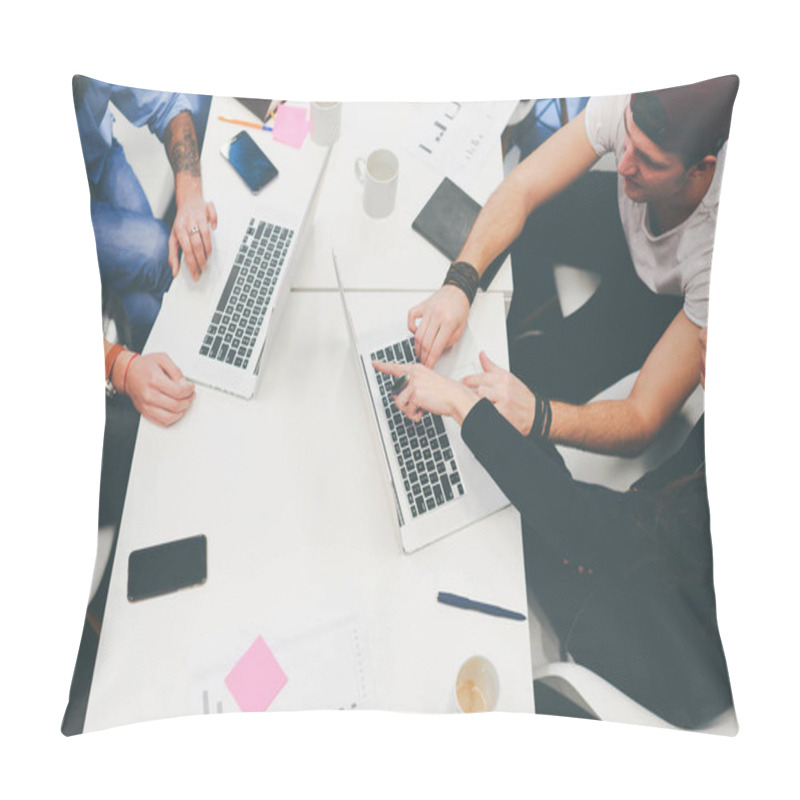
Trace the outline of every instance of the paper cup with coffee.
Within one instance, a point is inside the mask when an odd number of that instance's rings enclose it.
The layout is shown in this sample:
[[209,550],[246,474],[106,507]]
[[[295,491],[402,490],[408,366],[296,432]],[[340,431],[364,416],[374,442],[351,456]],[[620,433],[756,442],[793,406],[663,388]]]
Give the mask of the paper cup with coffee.
[[475,713],[491,711],[496,708],[499,695],[499,679],[496,669],[488,659],[482,656],[475,656],[465,661],[457,673],[455,691],[457,709],[464,713]]

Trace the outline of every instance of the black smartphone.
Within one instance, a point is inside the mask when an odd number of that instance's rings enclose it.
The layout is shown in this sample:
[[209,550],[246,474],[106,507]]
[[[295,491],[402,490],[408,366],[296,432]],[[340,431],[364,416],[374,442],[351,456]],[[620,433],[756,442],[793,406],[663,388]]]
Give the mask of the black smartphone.
[[253,193],[257,193],[278,175],[278,171],[275,166],[246,131],[240,131],[221,147],[221,152],[245,182]]
[[207,543],[205,535],[200,535],[172,541],[131,552],[128,561],[128,600],[132,602],[169,593],[191,586],[204,583],[207,576]]

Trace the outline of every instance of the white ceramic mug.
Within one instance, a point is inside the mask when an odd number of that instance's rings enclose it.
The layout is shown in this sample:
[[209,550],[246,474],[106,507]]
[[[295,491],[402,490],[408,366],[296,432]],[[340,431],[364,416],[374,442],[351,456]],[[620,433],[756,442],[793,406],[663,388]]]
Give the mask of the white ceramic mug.
[[356,160],[355,165],[356,176],[364,185],[364,209],[369,216],[376,218],[386,217],[391,213],[394,207],[398,183],[399,163],[396,155],[388,149],[379,149],[372,152],[366,159],[360,158]]
[[310,132],[312,141],[316,144],[326,146],[333,143],[338,137],[341,123],[341,102],[311,102],[310,107]]
[[456,706],[459,711],[465,713],[471,713],[491,711],[495,709],[499,695],[499,679],[496,669],[488,659],[482,656],[474,656],[463,663],[459,670],[456,679],[455,692]]

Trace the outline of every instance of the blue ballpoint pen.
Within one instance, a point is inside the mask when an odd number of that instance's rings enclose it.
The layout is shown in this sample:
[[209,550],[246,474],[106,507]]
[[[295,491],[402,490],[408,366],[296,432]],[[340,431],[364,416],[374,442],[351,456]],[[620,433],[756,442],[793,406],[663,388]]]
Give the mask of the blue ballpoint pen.
[[439,602],[456,607],[471,610],[477,611],[491,615],[521,621],[527,618],[521,613],[493,605],[471,600],[468,598],[445,592],[439,592],[437,598]]

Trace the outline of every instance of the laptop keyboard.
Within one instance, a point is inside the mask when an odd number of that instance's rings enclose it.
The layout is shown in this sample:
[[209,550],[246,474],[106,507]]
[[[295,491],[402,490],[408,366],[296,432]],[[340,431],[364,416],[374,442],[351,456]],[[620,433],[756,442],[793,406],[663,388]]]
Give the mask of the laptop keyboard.
[[249,224],[199,351],[201,355],[243,369],[247,368],[271,298],[285,262],[288,249],[295,231],[252,218]]
[[[413,516],[417,517],[462,496],[464,491],[458,469],[441,416],[425,412],[420,422],[413,422],[397,409],[390,391],[395,381],[394,377],[384,373],[376,372],[382,402],[400,469],[404,488]],[[413,347],[413,339],[408,339],[379,350],[372,354],[371,359],[391,363],[417,363]]]

